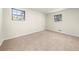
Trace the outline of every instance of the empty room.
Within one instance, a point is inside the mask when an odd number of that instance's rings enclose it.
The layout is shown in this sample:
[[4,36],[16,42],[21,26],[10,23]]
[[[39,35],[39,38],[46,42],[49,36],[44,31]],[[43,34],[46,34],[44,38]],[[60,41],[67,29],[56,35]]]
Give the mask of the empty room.
[[79,8],[0,8],[0,51],[79,51]]

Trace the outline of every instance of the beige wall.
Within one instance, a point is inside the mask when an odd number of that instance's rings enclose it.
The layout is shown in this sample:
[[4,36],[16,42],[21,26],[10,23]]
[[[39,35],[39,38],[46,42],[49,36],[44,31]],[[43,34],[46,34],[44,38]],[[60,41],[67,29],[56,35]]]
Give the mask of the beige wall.
[[[71,35],[78,36],[79,38],[79,9],[77,8],[78,9],[72,8],[74,9],[67,9],[60,12],[58,12],[52,13],[47,15],[46,26],[46,28],[50,30],[59,32]],[[57,14],[62,14],[62,21],[58,22],[54,22],[54,20],[53,16]],[[60,30],[62,31],[59,31]]]
[[11,14],[11,9],[10,8],[6,8],[6,10],[4,7],[3,12],[3,17],[4,15],[3,19],[4,17],[3,24],[3,29],[4,39],[13,38],[19,36],[30,34],[36,32],[43,31],[45,28],[45,15],[41,13],[34,11],[33,11],[29,9],[21,9],[26,11],[25,19],[26,17],[25,21],[12,21]]

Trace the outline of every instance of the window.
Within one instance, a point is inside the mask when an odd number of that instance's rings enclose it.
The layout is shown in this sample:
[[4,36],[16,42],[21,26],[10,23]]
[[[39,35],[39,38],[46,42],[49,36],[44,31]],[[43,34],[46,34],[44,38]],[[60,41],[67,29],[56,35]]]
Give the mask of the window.
[[57,22],[62,21],[62,14],[57,14],[59,15],[54,15],[54,21]]
[[21,21],[25,20],[25,11],[13,8],[12,9],[12,20],[17,21]]

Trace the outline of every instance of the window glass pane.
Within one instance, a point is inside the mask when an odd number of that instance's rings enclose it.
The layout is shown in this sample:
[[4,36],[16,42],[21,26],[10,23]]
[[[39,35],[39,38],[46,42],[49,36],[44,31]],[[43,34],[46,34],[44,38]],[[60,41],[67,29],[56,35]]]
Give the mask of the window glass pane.
[[22,20],[23,19],[24,21],[25,17],[25,11],[17,10],[19,9],[13,9],[12,7],[12,19],[15,20]]

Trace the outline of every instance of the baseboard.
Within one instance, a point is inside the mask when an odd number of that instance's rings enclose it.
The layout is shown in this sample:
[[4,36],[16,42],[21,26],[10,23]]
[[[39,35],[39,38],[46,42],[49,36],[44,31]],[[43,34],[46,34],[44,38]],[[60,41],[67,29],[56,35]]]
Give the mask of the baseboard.
[[0,46],[1,46],[4,40],[0,40]]
[[64,34],[65,34],[76,37],[79,37],[79,35],[72,34],[64,32],[60,32]]
[[29,35],[39,32],[43,31],[45,30],[39,30],[41,31],[36,31],[26,34],[28,33],[24,34],[21,34],[13,36],[8,36],[4,37],[4,40],[7,40],[15,38],[22,36]]
[[4,41],[7,40],[15,38],[22,36],[28,35],[32,35],[31,34],[43,31],[45,30],[39,30],[41,31],[36,31],[26,34],[28,33],[24,34],[21,34],[13,36],[7,36],[0,39],[0,47]]
[[4,40],[3,37],[2,33],[0,33],[0,46],[1,46]]
[[56,32],[60,33],[71,36],[76,37],[78,37],[79,39],[79,35],[72,34],[64,32],[55,31],[47,29],[45,30]]

